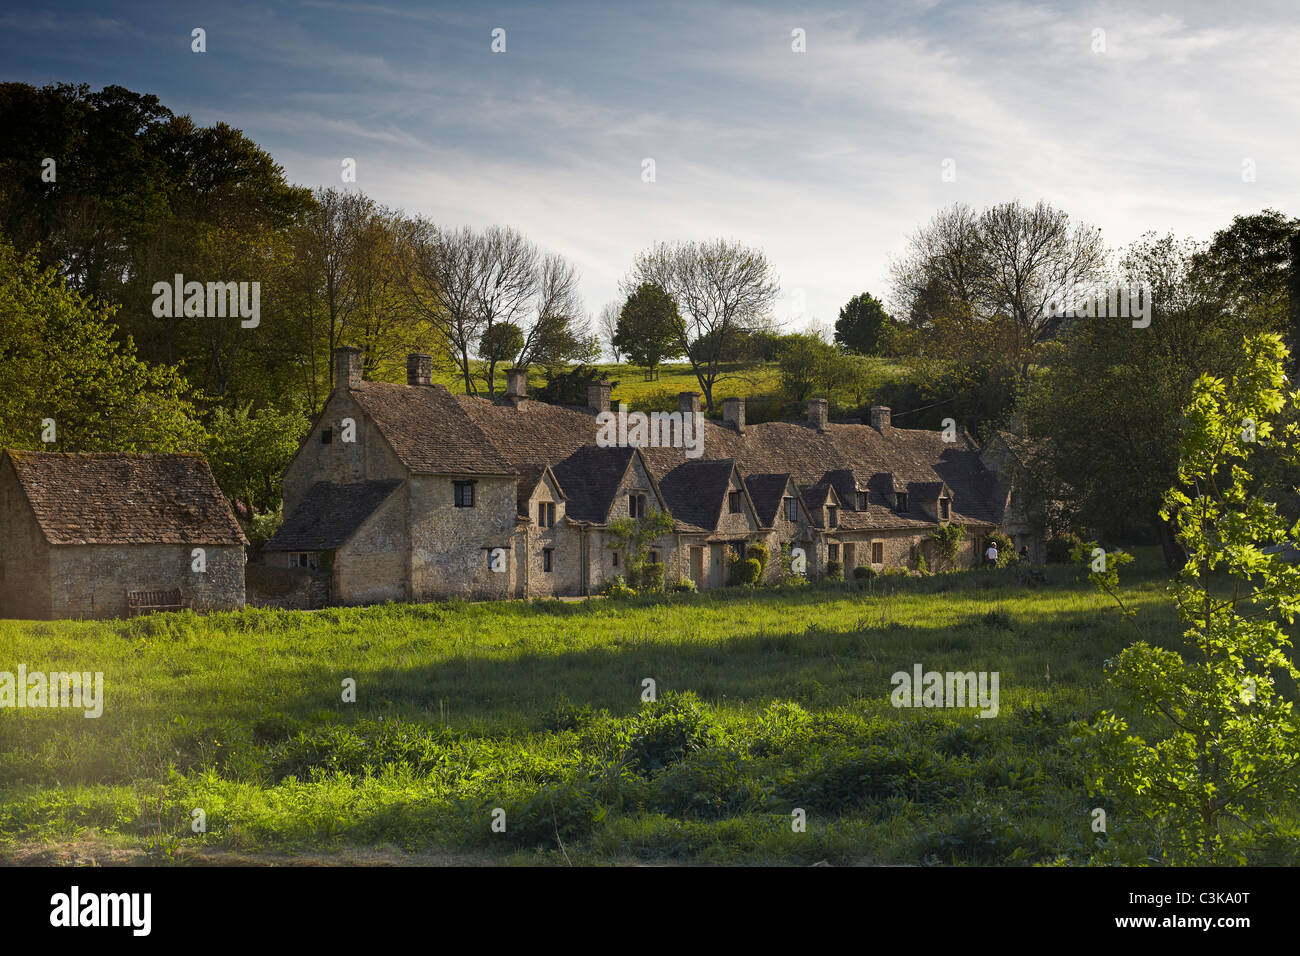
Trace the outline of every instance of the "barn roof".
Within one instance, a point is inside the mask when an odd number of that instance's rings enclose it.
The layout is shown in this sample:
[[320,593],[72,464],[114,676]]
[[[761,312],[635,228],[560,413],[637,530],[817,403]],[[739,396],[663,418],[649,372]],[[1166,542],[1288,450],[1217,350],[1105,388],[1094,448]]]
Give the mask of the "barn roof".
[[192,454],[58,453],[9,450],[5,452],[45,539],[51,544],[248,544],[203,455]]

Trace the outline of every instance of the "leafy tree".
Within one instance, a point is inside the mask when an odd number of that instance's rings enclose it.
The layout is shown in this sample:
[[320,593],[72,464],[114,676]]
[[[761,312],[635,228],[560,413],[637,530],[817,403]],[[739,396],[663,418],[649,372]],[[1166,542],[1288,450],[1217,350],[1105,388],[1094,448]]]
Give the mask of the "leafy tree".
[[778,361],[782,391],[793,401],[801,402],[807,399],[824,379],[824,368],[835,352],[834,347],[811,333],[795,333],[786,338]]
[[650,282],[642,282],[630,295],[621,310],[612,344],[633,363],[647,369],[650,378],[655,377],[655,370],[662,361],[679,355],[685,333],[681,317],[673,300],[660,286]]
[[862,355],[878,355],[883,329],[893,322],[881,303],[869,293],[863,292],[853,298],[840,310],[834,333],[835,342],[847,350]]
[[207,454],[214,476],[224,492],[232,499],[244,501],[259,511],[274,509],[281,502],[280,477],[298,450],[301,439],[310,424],[302,411],[294,409],[283,412],[268,407],[252,412],[251,406],[245,405],[232,411],[217,406],[209,426]]
[[[0,446],[67,452],[102,451],[153,452],[196,451],[202,447],[204,433],[185,382],[173,369],[141,362],[130,339],[117,341],[111,320],[115,311],[71,290],[54,268],[41,268],[34,253],[21,257],[9,242],[0,237]],[[45,441],[48,420],[53,422],[53,441]]]
[[506,363],[523,348],[524,336],[519,326],[511,322],[501,322],[485,330],[480,338],[479,355],[493,366],[499,363]]
[[1268,333],[1246,339],[1243,360],[1228,379],[1204,374],[1196,380],[1182,433],[1176,485],[1164,496],[1164,516],[1174,524],[1188,558],[1173,587],[1184,629],[1182,653],[1138,641],[1122,652],[1112,667],[1112,681],[1135,702],[1144,722],[1138,725],[1110,710],[1083,728],[1098,757],[1092,787],[1119,797],[1155,824],[1158,850],[1171,863],[1245,862],[1228,830],[1254,828],[1252,821],[1268,817],[1272,798],[1294,799],[1300,789],[1300,723],[1282,681],[1299,679],[1286,629],[1300,610],[1300,565],[1288,564],[1267,545],[1300,543],[1300,523],[1289,523],[1255,492],[1258,476],[1251,471],[1260,449],[1271,446],[1291,462],[1300,457],[1300,428],[1285,416],[1300,404],[1300,394],[1284,390],[1286,351],[1279,334]]

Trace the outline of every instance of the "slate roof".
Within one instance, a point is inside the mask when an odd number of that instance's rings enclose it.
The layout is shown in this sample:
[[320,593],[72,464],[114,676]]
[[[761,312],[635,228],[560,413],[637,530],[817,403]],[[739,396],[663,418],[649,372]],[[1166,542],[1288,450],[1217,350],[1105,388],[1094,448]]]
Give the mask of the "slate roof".
[[215,481],[204,457],[197,454],[55,453],[9,450],[5,451],[44,537],[51,544],[149,544],[244,545],[248,543],[225,497]]
[[384,479],[345,484],[320,481],[313,485],[295,511],[287,517],[277,532],[263,547],[270,551],[313,551],[334,549],[342,546],[402,483],[402,479]]
[[[954,442],[944,442],[940,432],[891,427],[883,434],[866,424],[831,422],[821,432],[806,422],[771,422],[748,425],[742,435],[723,422],[704,421],[704,455],[698,459],[687,458],[683,449],[642,447],[641,455],[675,517],[694,528],[708,528],[716,490],[718,468],[693,465],[677,473],[685,463],[732,460],[743,476],[789,474],[801,490],[825,484],[835,488],[841,501],[838,530],[934,528],[934,522],[921,513],[899,514],[894,509],[893,489],[917,488],[912,494],[929,495],[931,487],[945,482],[952,492],[952,519],[960,523],[999,525],[1005,500],[999,493],[997,477],[980,461],[980,449],[965,432]],[[437,393],[437,398],[421,398],[422,403],[438,403],[437,410],[388,411],[390,419],[403,421],[403,428],[390,428],[429,440],[449,422],[458,440],[441,449],[444,471],[463,471],[482,464],[477,456],[494,455],[493,470],[518,473],[525,481],[544,464],[549,464],[568,497],[568,511],[576,520],[604,521],[614,489],[631,457],[609,454],[630,449],[600,449],[595,446],[597,426],[593,409],[551,405],[530,399],[496,402],[476,396],[452,396],[440,387],[389,385],[383,398],[397,405],[401,393]],[[453,451],[468,442],[474,445],[474,461],[460,461]],[[377,396],[379,387],[365,382],[354,395]],[[867,490],[867,510],[857,511],[856,491]],[[467,422],[482,439],[465,439],[461,422]],[[464,412],[463,419],[446,410],[448,403]]]
[[457,401],[443,385],[415,386],[365,381],[351,391],[351,395],[371,418],[404,465],[414,473],[431,474],[512,474],[514,469],[482,431],[464,412]]
[[660,489],[670,512],[683,532],[709,532],[716,529],[726,500],[734,464],[731,459],[686,459],[658,480]]
[[770,527],[776,519],[791,477],[790,473],[777,473],[773,474],[755,474],[745,476],[744,483],[753,503],[760,526]]

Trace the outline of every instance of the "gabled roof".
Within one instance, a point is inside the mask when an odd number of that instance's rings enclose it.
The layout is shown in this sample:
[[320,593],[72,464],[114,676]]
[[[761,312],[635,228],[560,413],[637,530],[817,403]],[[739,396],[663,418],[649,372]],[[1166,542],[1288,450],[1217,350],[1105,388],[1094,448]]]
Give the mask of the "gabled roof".
[[5,451],[44,537],[51,544],[248,544],[204,457],[197,454],[55,453],[9,450]]
[[701,459],[687,459],[665,475],[659,482],[668,509],[685,531],[711,532],[717,529],[735,466],[730,459]]
[[346,543],[403,482],[399,479],[386,479],[344,484],[318,481],[308,492],[293,513],[285,519],[280,528],[263,547],[270,551],[314,551],[335,549]]
[[460,404],[443,385],[416,386],[364,381],[349,393],[373,421],[404,465],[414,473],[431,474],[512,474],[515,470],[483,432],[465,413]]
[[529,502],[539,486],[548,474],[561,500],[567,499],[567,495],[553,471],[544,463],[531,463],[518,467],[519,477],[517,483],[517,508],[519,516],[530,516]]
[[772,474],[753,474],[745,477],[745,484],[755,508],[756,516],[761,526],[770,528],[775,520],[792,479],[790,473],[774,473]]
[[566,514],[575,520],[600,524],[606,521],[618,489],[636,454],[636,448],[601,447],[588,444],[554,465],[552,470],[569,496],[566,502]]

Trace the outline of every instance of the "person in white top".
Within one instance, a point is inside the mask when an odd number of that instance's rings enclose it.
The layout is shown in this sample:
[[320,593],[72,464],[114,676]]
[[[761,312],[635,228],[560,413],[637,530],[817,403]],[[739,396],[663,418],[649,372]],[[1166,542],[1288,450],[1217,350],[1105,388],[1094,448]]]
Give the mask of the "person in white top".
[[985,554],[985,562],[988,567],[996,568],[998,560],[998,552],[996,543],[990,542]]

